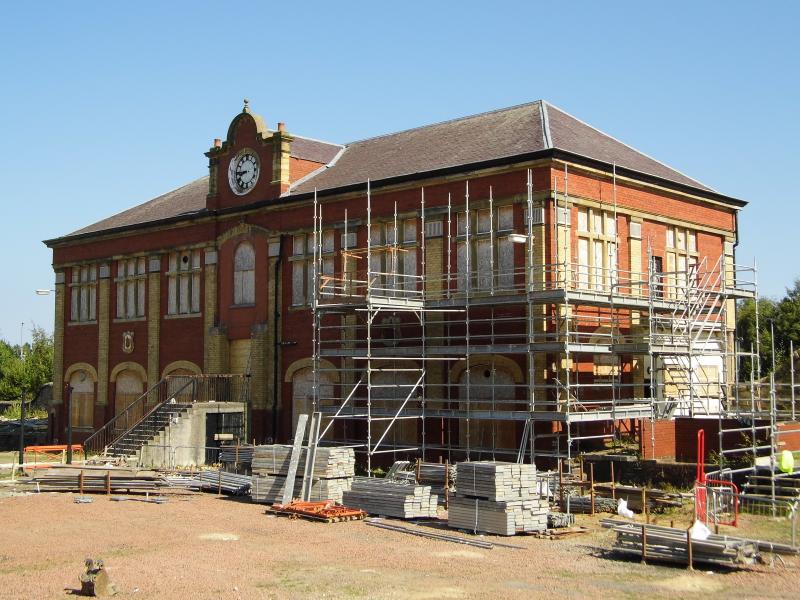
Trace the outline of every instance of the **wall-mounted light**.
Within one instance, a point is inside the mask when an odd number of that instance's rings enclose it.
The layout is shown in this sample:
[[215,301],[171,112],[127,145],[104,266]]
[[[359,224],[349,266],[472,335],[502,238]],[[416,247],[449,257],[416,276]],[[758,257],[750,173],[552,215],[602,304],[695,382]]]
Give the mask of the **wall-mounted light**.
[[507,237],[512,243],[521,244],[525,244],[528,240],[528,236],[521,234],[511,234]]
[[55,291],[54,289],[36,289],[35,291],[36,295],[42,296],[46,296],[51,294],[51,293]]

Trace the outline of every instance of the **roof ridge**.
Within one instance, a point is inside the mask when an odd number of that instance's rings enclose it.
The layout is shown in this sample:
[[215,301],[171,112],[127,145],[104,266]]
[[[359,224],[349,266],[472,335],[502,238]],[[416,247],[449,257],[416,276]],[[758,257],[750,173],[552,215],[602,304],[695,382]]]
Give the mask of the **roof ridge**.
[[338,152],[331,160],[331,161],[317,168],[296,181],[291,183],[287,191],[283,194],[281,196],[291,195],[293,189],[311,179],[335,165],[348,148],[345,146],[341,146]]
[[[672,171],[702,186],[715,193],[719,193],[717,190],[671,166],[628,144],[588,123],[566,111],[548,102],[551,107],[561,112],[572,119],[608,138],[651,160]],[[650,175],[656,175],[651,172]]]
[[354,144],[366,142],[401,134],[433,127],[462,121],[473,118],[504,112],[521,108],[528,106],[532,106],[542,102],[542,100],[535,100],[535,101],[523,103],[515,105],[464,116],[410,128],[352,141],[345,144],[346,147]]
[[545,100],[541,99],[540,102],[540,115],[544,144],[547,149],[552,149],[552,138],[550,129],[549,118],[547,112],[547,107],[549,103]]
[[290,131],[291,136],[296,139],[298,138],[306,140],[338,147],[342,148],[345,144],[336,143],[328,141],[292,133]]

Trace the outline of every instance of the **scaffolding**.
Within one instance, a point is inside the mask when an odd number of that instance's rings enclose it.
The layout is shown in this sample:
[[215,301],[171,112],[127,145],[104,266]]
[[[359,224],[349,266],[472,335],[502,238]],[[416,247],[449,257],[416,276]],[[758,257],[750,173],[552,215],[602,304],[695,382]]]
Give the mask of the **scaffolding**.
[[[689,416],[718,421],[720,457],[733,453],[726,441],[739,430],[769,432],[769,444],[747,446],[754,458],[768,450],[773,464],[782,422],[795,417],[794,384],[792,379],[790,408],[784,410],[773,385],[765,403],[756,353],[742,353],[735,336],[735,301],[757,297],[756,266],[739,268],[722,249],[717,260],[697,256],[676,268],[664,271],[648,240],[646,268],[622,269],[619,263],[619,224],[629,222],[617,216],[615,171],[613,203],[599,211],[603,235],[594,242],[595,260],[590,264],[574,245],[586,224],[579,214],[578,231],[573,231],[568,165],[545,197],[535,196],[532,170],[522,193],[496,201],[491,188],[478,201],[470,197],[470,182],[464,182],[464,199],[454,204],[451,194],[428,207],[421,188],[418,210],[374,210],[370,182],[366,184],[365,219],[324,224],[321,203],[314,197],[313,326],[314,409],[327,419],[322,435],[364,453],[368,470],[377,455],[389,454],[396,458],[442,453],[450,459],[571,460],[588,445],[620,446],[639,423],[650,422],[650,447],[655,450],[656,421]],[[741,386],[737,377],[742,360],[753,362],[751,381]],[[343,234],[338,252],[331,242],[331,229]]]

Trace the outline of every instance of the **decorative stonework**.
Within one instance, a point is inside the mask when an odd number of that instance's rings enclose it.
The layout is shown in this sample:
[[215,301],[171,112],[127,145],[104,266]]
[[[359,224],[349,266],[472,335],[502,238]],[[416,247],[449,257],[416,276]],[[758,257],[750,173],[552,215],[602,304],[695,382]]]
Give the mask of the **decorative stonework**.
[[134,349],[134,331],[125,331],[122,335],[122,351],[127,354],[133,353]]

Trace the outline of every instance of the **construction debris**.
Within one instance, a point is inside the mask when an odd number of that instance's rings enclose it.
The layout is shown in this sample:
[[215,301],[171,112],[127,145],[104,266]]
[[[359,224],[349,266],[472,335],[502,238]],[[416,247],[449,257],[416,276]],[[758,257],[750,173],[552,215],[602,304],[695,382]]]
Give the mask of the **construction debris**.
[[271,513],[293,517],[300,517],[312,520],[327,522],[337,522],[344,521],[361,520],[366,517],[367,513],[361,510],[337,505],[329,500],[317,502],[295,501],[288,504],[274,504],[267,512]]
[[758,544],[754,541],[715,535],[710,535],[706,540],[692,539],[686,530],[653,525],[606,519],[601,522],[602,526],[611,529],[618,534],[613,548],[618,552],[639,557],[644,561],[653,560],[677,563],[686,565],[703,564],[735,568],[745,565],[752,565],[759,559]]
[[[350,488],[355,470],[355,456],[352,448],[322,447],[317,449],[312,476],[310,500],[330,500],[341,502],[343,492]],[[284,445],[266,445],[253,448],[252,473],[252,498],[254,502],[273,504],[282,501],[283,492],[290,463],[292,446]],[[292,493],[292,497],[300,497],[303,477],[307,452],[304,448],[298,466]]]
[[107,575],[102,559],[97,559],[87,558],[85,561],[85,571],[78,577],[81,584],[80,595],[92,597],[107,597],[117,595],[118,591]]
[[448,525],[452,528],[510,536],[517,533],[544,531],[547,527],[548,501],[536,493],[536,470],[534,465],[485,461],[458,463],[456,491],[450,498],[448,513]]
[[392,481],[380,478],[355,477],[350,490],[344,492],[342,500],[343,504],[360,508],[372,514],[395,517],[403,519],[422,518],[437,518],[437,496],[431,494],[431,487]]

